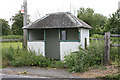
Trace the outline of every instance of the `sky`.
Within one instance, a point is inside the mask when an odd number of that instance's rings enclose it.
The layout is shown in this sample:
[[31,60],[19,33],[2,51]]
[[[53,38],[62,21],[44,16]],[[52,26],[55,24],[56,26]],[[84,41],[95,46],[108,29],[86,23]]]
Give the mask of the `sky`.
[[[95,12],[95,13],[99,13],[107,17],[109,17],[109,14],[111,14],[115,12],[118,8],[118,3],[120,0],[27,0],[28,8],[28,14],[30,15],[30,19],[32,22],[47,14],[57,12],[70,12],[75,15],[77,14],[77,9],[78,11],[80,7],[88,8],[92,8]],[[15,15],[20,9],[21,11],[21,5],[23,5],[23,0],[1,0],[0,3],[0,18],[1,18],[5,19],[9,21],[11,17]]]

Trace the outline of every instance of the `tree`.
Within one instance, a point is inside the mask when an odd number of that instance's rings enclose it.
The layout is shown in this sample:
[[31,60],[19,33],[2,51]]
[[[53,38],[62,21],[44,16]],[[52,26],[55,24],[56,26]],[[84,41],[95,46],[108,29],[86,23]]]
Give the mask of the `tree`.
[[113,34],[120,34],[120,15],[119,14],[120,10],[117,10],[116,12],[109,16],[111,17],[107,19],[109,20],[106,21],[105,27],[105,31],[108,32],[108,31],[112,33]]
[[89,30],[91,31],[90,35],[97,34],[104,34],[104,25],[107,19],[108,18],[100,14],[96,13],[94,13],[94,10],[90,8],[85,8],[87,9],[83,8],[80,8],[78,11],[77,17],[85,22],[94,28],[95,29]]
[[7,35],[12,33],[10,27],[11,26],[7,23],[9,22],[4,19],[0,19],[0,21],[2,24],[0,27],[3,27],[1,28],[2,30],[2,35]]
[[[11,19],[13,23],[12,26],[12,30],[14,35],[22,35],[23,33],[22,26],[23,28],[23,15],[20,10],[17,14],[16,13],[14,17],[13,15]],[[30,20],[28,17],[28,22],[29,24]],[[28,16],[29,18],[29,15]]]

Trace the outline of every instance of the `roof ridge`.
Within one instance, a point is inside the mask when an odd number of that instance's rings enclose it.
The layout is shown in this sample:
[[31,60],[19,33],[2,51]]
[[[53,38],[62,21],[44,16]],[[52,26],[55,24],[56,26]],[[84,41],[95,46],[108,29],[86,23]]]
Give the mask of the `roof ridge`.
[[75,17],[72,13],[71,15],[78,24],[78,26],[83,26],[80,22],[77,17]]
[[56,12],[52,13],[49,13],[49,15],[54,14],[72,14],[69,12]]
[[86,23],[82,20],[78,18],[77,19],[86,25],[93,29],[93,27],[92,27]]

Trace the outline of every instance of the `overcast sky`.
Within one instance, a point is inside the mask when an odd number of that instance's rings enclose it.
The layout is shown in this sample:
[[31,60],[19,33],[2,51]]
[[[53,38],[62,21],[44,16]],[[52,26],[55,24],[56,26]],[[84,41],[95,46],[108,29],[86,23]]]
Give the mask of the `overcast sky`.
[[[105,16],[109,17],[109,14],[111,14],[115,12],[118,8],[118,3],[120,0],[27,0],[28,4],[28,13],[30,16],[31,21],[34,21],[39,18],[45,15],[46,14],[56,12],[67,12],[69,11],[70,13],[70,4],[71,6],[71,11],[74,15],[75,12],[75,15],[77,11],[80,7],[89,8],[95,9],[93,10],[97,13],[103,14]],[[21,10],[21,5],[23,4],[23,0],[1,0],[0,3],[0,18],[4,18],[3,19],[9,20],[11,17],[12,16],[20,10]]]

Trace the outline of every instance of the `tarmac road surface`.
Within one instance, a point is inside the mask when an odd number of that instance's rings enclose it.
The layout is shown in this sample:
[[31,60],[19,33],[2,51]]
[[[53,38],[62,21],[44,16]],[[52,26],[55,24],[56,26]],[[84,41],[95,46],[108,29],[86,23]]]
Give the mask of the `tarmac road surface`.
[[34,77],[21,75],[14,75],[2,74],[0,72],[0,79],[3,78],[46,78],[44,77]]

